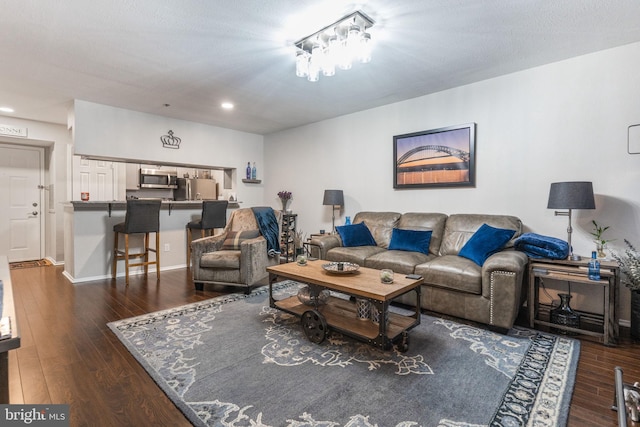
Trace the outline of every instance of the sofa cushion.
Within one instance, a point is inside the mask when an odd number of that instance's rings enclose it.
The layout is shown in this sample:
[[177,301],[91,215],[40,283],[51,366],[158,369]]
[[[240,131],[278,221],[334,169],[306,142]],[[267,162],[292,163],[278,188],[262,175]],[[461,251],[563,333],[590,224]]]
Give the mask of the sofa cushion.
[[239,269],[240,265],[240,250],[222,250],[218,251],[205,253],[200,257],[200,267],[208,268],[231,269]]
[[516,230],[511,240],[504,247],[512,247],[515,239],[521,234],[522,228],[522,223],[517,217],[505,215],[462,214],[455,214],[449,216],[446,221],[444,233],[440,247],[439,255],[457,255],[464,245],[479,228],[484,224],[497,228]]
[[437,257],[425,263],[417,265],[413,273],[423,276],[425,284],[462,292],[478,295],[482,294],[482,269],[477,264],[470,260],[456,255],[447,255]]
[[420,252],[429,255],[429,248],[432,232],[431,230],[427,231],[415,230],[408,230],[393,228],[391,240],[388,249],[390,250],[409,251]]
[[224,250],[240,250],[241,243],[247,240],[255,238],[260,236],[259,230],[255,229],[256,230],[234,231],[229,231],[226,236],[221,249]]
[[367,226],[363,223],[349,225],[337,226],[336,229],[342,240],[343,247],[370,246],[375,246],[376,242]]
[[412,274],[416,265],[424,263],[435,256],[429,255],[420,252],[410,251],[388,250],[382,250],[384,251],[368,257],[364,261],[364,266],[369,268],[380,269],[386,268],[391,269],[395,272],[401,274]]
[[358,212],[353,220],[353,224],[364,222],[369,229],[377,245],[386,249],[390,242],[392,230],[397,224],[401,217],[401,213],[391,212]]
[[410,212],[402,214],[397,224],[397,228],[401,229],[416,230],[431,230],[432,232],[429,250],[430,253],[434,255],[438,255],[444,231],[447,215],[439,213]]
[[329,250],[326,255],[326,259],[329,261],[340,261],[356,263],[361,266],[364,266],[365,259],[379,253],[385,252],[386,250],[377,246],[360,246],[358,247],[336,247]]
[[459,256],[469,259],[473,261],[481,267],[487,258],[501,249],[512,237],[515,233],[515,230],[496,228],[483,224],[473,235],[467,242],[459,252]]

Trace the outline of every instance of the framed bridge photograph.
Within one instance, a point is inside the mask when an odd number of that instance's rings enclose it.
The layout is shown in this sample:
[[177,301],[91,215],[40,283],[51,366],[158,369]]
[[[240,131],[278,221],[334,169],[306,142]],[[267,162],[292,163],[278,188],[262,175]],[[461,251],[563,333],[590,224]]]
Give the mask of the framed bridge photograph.
[[394,188],[469,187],[475,186],[475,123],[465,124],[394,136],[393,140],[394,156]]

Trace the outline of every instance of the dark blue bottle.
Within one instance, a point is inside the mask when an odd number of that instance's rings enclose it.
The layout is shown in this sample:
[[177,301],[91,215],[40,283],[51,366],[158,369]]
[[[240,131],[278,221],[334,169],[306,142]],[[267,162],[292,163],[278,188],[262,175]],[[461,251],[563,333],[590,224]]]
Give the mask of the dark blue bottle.
[[246,179],[251,179],[251,176],[252,174],[250,162],[248,162],[246,170]]
[[588,264],[588,276],[590,280],[600,280],[600,263],[597,259],[595,250],[594,252],[593,250],[591,259]]

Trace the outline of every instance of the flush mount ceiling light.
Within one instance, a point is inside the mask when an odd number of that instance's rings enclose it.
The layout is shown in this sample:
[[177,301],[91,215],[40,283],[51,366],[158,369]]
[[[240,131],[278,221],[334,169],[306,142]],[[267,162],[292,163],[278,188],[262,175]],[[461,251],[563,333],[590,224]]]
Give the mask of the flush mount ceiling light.
[[374,21],[362,12],[356,11],[310,35],[301,39],[295,43],[297,49],[296,60],[296,75],[300,77],[306,77],[309,81],[314,82],[319,80],[320,73],[327,77],[335,75],[336,67],[345,70],[350,69],[354,60],[358,60],[362,63],[368,63],[371,59],[371,35],[366,31],[374,25]]

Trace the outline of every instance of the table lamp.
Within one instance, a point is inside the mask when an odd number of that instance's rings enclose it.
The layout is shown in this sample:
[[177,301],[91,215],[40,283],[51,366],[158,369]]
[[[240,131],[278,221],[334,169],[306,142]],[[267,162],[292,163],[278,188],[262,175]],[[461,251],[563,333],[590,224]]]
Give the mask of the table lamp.
[[574,255],[571,241],[572,231],[572,209],[595,209],[595,203],[592,182],[559,182],[551,184],[547,208],[552,209],[568,209],[568,211],[555,211],[555,216],[568,216],[568,226],[567,231],[568,235],[569,255],[569,259],[574,260],[580,260],[580,255]]
[[323,205],[332,205],[332,232],[334,233],[336,232],[335,223],[335,207],[337,206],[341,207],[344,206],[344,198],[342,190],[325,190],[324,193]]

